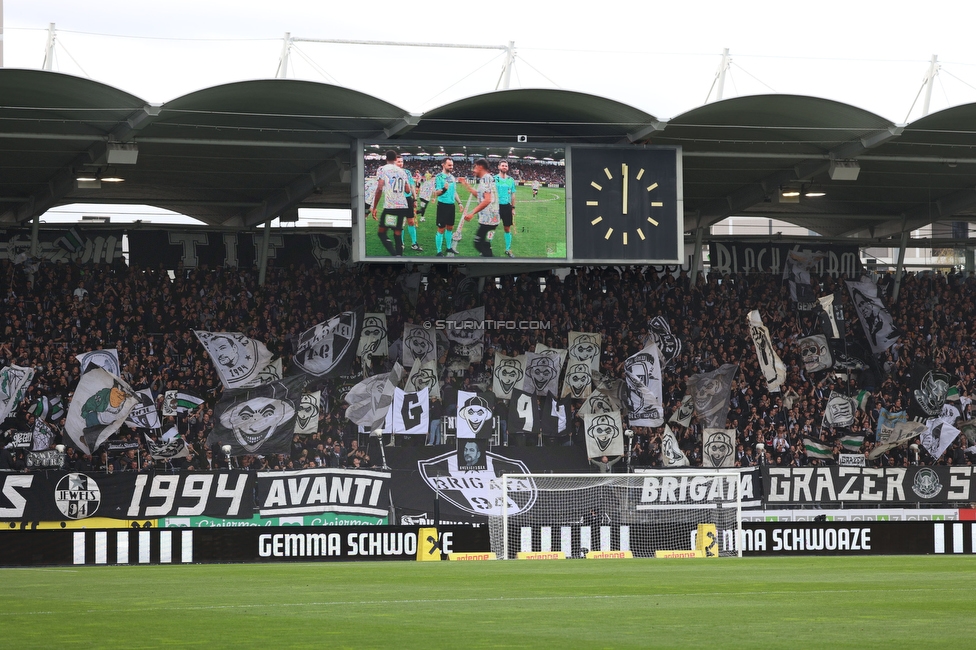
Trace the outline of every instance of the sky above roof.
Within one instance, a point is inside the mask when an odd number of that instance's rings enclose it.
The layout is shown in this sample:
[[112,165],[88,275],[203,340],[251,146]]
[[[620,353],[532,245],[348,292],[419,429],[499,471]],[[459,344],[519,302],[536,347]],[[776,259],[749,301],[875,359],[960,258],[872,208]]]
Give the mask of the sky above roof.
[[[976,101],[976,51],[971,48],[971,27],[976,17],[976,3],[945,0],[912,5],[866,0],[859,2],[827,0],[814,4],[757,1],[745,2],[646,3],[615,0],[577,4],[550,2],[494,3],[416,3],[398,2],[340,3],[302,0],[139,3],[104,0],[95,4],[48,0],[4,0],[4,64],[8,67],[41,68],[49,22],[58,26],[54,69],[107,83],[158,104],[201,88],[229,82],[275,77],[285,31],[297,39],[350,39],[501,46],[514,41],[517,55],[510,86],[572,89],[623,101],[665,120],[703,104],[712,88],[723,48],[729,48],[732,60],[724,91],[725,98],[770,92],[819,96],[855,105],[899,123],[921,117],[922,99],[918,95],[933,53],[942,65],[933,87],[930,112]],[[422,112],[464,97],[495,90],[505,57],[503,50],[454,49],[314,43],[298,40],[290,55],[289,77],[338,84],[372,94],[412,112]]]

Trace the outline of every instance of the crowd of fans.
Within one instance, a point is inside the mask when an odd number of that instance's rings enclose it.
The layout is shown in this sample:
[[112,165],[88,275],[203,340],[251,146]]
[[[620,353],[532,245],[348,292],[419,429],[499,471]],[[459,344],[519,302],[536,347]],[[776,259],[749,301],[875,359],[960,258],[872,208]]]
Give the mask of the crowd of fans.
[[[228,459],[206,445],[222,385],[192,330],[241,331],[261,341],[288,366],[291,337],[341,311],[365,304],[367,311],[386,312],[389,340],[400,337],[404,323],[437,319],[480,302],[491,319],[551,322],[550,330],[488,331],[483,361],[444,378],[446,391],[489,383],[495,350],[512,356],[533,349],[536,343],[565,349],[570,330],[602,333],[601,373],[609,377],[623,377],[623,361],[644,347],[652,317],[663,315],[682,344],[681,354],[664,369],[664,411],[669,416],[684,397],[687,377],[729,363],[738,365],[727,426],[738,431],[736,465],[768,464],[794,466],[825,462],[806,458],[803,437],[821,441],[839,451],[838,432],[824,426],[823,413],[830,391],[870,391],[867,408],[857,412],[852,431],[866,434],[861,454],[872,450],[879,409],[902,410],[910,403],[909,374],[914,361],[924,361],[959,378],[959,392],[966,397],[976,391],[976,341],[970,324],[976,320],[976,279],[970,274],[907,273],[896,302],[890,301],[893,277],[881,276],[878,281],[895,322],[903,331],[901,338],[866,371],[846,376],[831,372],[805,373],[796,341],[821,329],[814,313],[797,310],[782,279],[769,274],[703,275],[694,284],[685,272],[653,267],[586,267],[564,272],[488,278],[480,288],[456,266],[436,266],[425,273],[418,289],[406,276],[417,271],[393,265],[268,268],[265,286],[257,285],[257,270],[232,268],[153,269],[113,265],[43,264],[31,275],[21,266],[5,262],[0,266],[1,324],[0,363],[34,367],[37,373],[23,402],[2,428],[28,430],[34,422],[27,408],[39,396],[60,396],[66,408],[81,371],[75,356],[96,348],[118,348],[123,377],[134,389],[151,388],[161,404],[163,390],[178,389],[196,393],[207,400],[199,408],[163,423],[164,431],[174,424],[191,445],[192,457],[166,465],[201,470],[232,465],[254,470],[373,465],[355,426],[344,419],[343,386],[337,381],[325,394],[316,435],[295,437],[290,455]],[[112,455],[100,450],[92,457],[69,451],[69,468],[97,471],[143,471],[158,467],[146,453],[142,433],[123,427],[114,441],[138,443],[140,447]],[[748,331],[746,314],[758,308],[789,371],[782,393],[768,393]],[[971,464],[974,459],[964,434],[939,458],[931,458],[923,448],[898,447],[869,462],[877,466],[916,464]],[[630,465],[660,466],[660,429],[636,428]],[[694,420],[689,428],[672,426],[692,465],[701,465],[701,429]],[[841,291],[847,316],[847,341],[863,341],[863,333],[845,291]],[[843,289],[843,278],[813,277],[818,296]],[[0,469],[23,469],[23,453],[7,447],[0,458]],[[583,444],[581,420],[572,416],[572,444]],[[963,420],[971,417],[967,399],[962,404]],[[377,359],[372,371],[383,371],[386,359]],[[571,416],[582,403],[574,400]]]

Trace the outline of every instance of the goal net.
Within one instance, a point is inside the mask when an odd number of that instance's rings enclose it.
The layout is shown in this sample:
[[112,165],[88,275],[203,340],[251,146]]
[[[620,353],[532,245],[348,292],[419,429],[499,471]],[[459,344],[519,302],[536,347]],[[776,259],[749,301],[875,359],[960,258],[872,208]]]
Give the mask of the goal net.
[[710,524],[715,527],[702,529],[708,540],[708,553],[723,556],[741,555],[737,543],[741,522],[743,481],[752,481],[751,476],[741,474],[736,470],[657,471],[640,474],[507,474],[502,477],[501,516],[489,517],[491,548],[500,559],[514,559],[519,552],[563,552],[568,557],[584,557],[587,551],[631,551],[634,557],[654,557],[656,551],[687,551],[695,549],[700,524]]

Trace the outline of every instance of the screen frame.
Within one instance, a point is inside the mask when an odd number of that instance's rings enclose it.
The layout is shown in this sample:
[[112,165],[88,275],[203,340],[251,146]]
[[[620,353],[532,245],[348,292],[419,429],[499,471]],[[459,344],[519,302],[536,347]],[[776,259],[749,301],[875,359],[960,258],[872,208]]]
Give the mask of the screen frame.
[[[569,262],[573,264],[586,265],[684,265],[685,240],[684,234],[683,165],[682,150],[681,145],[591,144],[573,144],[567,146],[566,160],[567,170],[567,217]],[[595,259],[575,257],[575,250],[570,246],[573,235],[573,201],[571,180],[572,168],[572,156],[590,149],[608,150],[617,149],[625,151],[646,150],[670,150],[675,152],[676,214],[676,239],[674,249],[676,254],[674,258],[614,259],[603,258]]]
[[[359,138],[352,145],[351,158],[353,167],[351,197],[352,248],[354,261],[361,263],[420,264],[444,264],[463,265],[467,264],[522,265],[528,264],[537,265],[564,266],[573,264],[570,192],[570,144],[563,142],[530,143],[492,140],[488,141],[447,139],[443,140],[390,140],[381,138],[371,139]],[[365,213],[365,152],[370,145],[389,146],[389,148],[420,146],[441,146],[489,148],[533,148],[564,151],[565,188],[566,196],[564,203],[565,218],[564,223],[566,251],[566,257],[523,257],[509,258],[502,255],[491,257],[478,257],[472,256],[454,257],[416,256],[395,258],[387,256],[367,256],[365,239],[369,216]]]

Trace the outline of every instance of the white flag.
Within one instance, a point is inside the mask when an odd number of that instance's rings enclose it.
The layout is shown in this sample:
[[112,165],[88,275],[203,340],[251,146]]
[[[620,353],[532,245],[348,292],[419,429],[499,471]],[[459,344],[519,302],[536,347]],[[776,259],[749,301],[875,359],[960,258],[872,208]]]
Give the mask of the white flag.
[[412,367],[416,361],[424,362],[436,360],[437,347],[433,329],[424,328],[423,326],[405,323],[402,338],[403,343],[402,347],[403,365],[407,367]]
[[458,409],[456,421],[456,439],[477,438],[489,438],[494,431],[492,404],[484,397],[474,392],[458,390]]
[[555,396],[557,392],[561,364],[557,356],[538,354],[531,352],[525,354],[525,372],[523,381],[522,390],[527,393],[540,396],[550,395]]
[[433,360],[414,364],[406,380],[405,390],[412,392],[418,392],[425,389],[429,389],[429,394],[431,398],[441,398],[440,384],[436,360]]
[[925,431],[921,433],[920,442],[934,459],[938,460],[953,442],[957,439],[960,434],[960,430],[953,425],[940,418],[931,418],[926,423],[926,427]]
[[624,455],[624,440],[623,429],[619,411],[606,414],[583,416],[587,454],[588,458],[599,458],[603,456],[614,457]]
[[308,435],[316,433],[318,429],[318,421],[320,409],[321,391],[303,393],[296,412],[296,421],[294,433],[297,434]]
[[76,356],[81,366],[81,374],[84,374],[94,368],[100,367],[115,376],[120,376],[121,372],[120,363],[117,349],[101,349],[83,353]]
[[691,396],[686,394],[683,398],[679,406],[672,415],[668,422],[675,423],[686,428],[688,427],[695,411],[695,406]]
[[381,312],[369,312],[364,315],[363,325],[357,352],[358,356],[366,358],[388,356],[389,342],[387,332],[386,314]]
[[650,341],[641,351],[626,359],[624,366],[628,395],[629,421],[632,426],[657,427],[664,424],[664,418],[662,400],[663,394],[660,355],[659,349],[654,341]]
[[734,454],[736,447],[736,439],[737,433],[735,429],[706,428],[703,435],[703,467],[721,468],[734,466]]
[[661,446],[660,457],[663,465],[668,468],[672,467],[689,466],[689,461],[684,453],[680,448],[676,437],[668,425],[665,425],[664,432],[661,437]]
[[426,435],[429,431],[429,392],[426,388],[419,392],[407,392],[395,387],[391,405],[386,418],[385,430],[389,433],[411,435]]
[[261,384],[261,373],[271,362],[271,355],[264,343],[247,337],[241,332],[213,332],[194,330],[195,334],[209,354],[225,389],[233,389],[257,386]]
[[159,429],[161,425],[155,401],[152,395],[152,390],[147,388],[136,392],[139,403],[134,406],[125,423],[135,429],[143,428],[148,429]]
[[497,352],[494,359],[492,391],[498,399],[511,399],[514,388],[522,390],[525,373],[525,355],[510,357]]
[[25,392],[32,380],[35,372],[33,368],[22,367],[15,365],[11,365],[0,370],[0,422],[6,419],[17,407],[23,399]]
[[566,372],[563,381],[563,388],[560,396],[575,399],[583,399],[591,395],[593,382],[592,375],[599,372],[601,352],[602,336],[597,333],[570,332],[569,338],[568,356]]
[[817,372],[831,368],[833,365],[833,360],[827,340],[824,335],[814,335],[798,339],[798,344],[800,351],[802,361],[807,372]]
[[770,336],[768,329],[764,326],[758,310],[752,310],[748,315],[750,335],[754,343],[758,360],[770,393],[779,392],[786,379],[786,367],[777,353]]
[[831,391],[825,409],[824,419],[827,424],[832,427],[849,427],[854,421],[857,405],[853,399],[835,391]]
[[65,431],[75,446],[86,454],[91,454],[106,440],[120,428],[132,409],[139,401],[135,393],[127,383],[100,368],[95,368],[82,376],[73,395],[65,422]]

